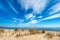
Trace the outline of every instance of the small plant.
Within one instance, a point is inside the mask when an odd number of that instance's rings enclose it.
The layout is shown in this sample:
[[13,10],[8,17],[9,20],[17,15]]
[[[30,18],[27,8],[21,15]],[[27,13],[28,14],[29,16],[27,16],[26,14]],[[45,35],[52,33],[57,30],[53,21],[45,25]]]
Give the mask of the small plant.
[[16,37],[19,37],[20,35],[21,34],[17,34]]

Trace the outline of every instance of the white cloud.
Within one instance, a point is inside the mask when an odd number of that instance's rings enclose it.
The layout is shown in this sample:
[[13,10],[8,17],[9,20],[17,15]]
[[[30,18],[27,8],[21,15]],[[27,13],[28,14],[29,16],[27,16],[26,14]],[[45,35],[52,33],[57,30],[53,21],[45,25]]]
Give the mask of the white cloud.
[[39,21],[35,20],[33,20],[27,23],[22,23],[18,22],[20,23],[16,26],[19,26],[22,27],[20,26],[25,27],[29,27],[33,24],[35,24]]
[[30,0],[21,0],[21,6],[26,10],[28,10],[31,6],[30,2],[32,1]]
[[40,16],[37,18],[42,18],[44,16]]
[[[29,14],[26,14],[25,17],[27,19],[31,19],[31,21],[27,23],[25,23],[23,24],[22,22],[22,25],[26,25],[27,26],[28,25],[29,27],[29,24],[35,24],[40,22],[44,20],[47,20],[56,18],[60,17],[60,13],[58,14],[54,14],[55,13],[59,11],[60,9],[60,3],[58,3],[54,5],[50,8],[47,10],[52,10],[49,12],[50,13],[48,14],[53,16],[49,16],[45,18],[39,20],[35,20],[33,19],[37,16],[35,16],[38,12],[39,13],[41,13],[45,8],[47,4],[45,3],[48,3],[47,0],[21,0],[21,2],[20,2],[22,7],[25,9],[26,12],[29,8],[32,8],[33,10],[33,12]],[[40,16],[37,18],[42,18],[44,16]],[[35,13],[37,13],[35,15],[32,14]],[[52,15],[53,13],[54,15]],[[49,1],[50,0],[48,0],[48,1]],[[19,23],[19,25],[20,25],[20,24]]]
[[26,19],[32,18],[33,16],[33,14],[31,13],[26,15],[25,14]]
[[28,24],[34,24],[38,22],[37,20],[33,20],[27,23]]
[[33,10],[38,13],[41,13],[44,9],[46,6],[46,1],[48,0],[38,0],[38,2],[37,0],[33,6]]
[[25,10],[29,10],[27,9],[32,8],[34,12],[39,13],[43,10],[44,10],[44,9],[46,6],[47,0],[21,0],[21,5]]
[[36,16],[35,14],[30,20],[34,20]]

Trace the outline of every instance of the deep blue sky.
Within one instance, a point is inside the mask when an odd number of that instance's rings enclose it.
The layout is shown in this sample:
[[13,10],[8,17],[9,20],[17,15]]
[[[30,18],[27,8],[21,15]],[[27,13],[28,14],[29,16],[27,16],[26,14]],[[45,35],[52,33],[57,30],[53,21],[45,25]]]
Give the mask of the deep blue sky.
[[0,26],[14,27],[60,27],[60,0],[0,0]]

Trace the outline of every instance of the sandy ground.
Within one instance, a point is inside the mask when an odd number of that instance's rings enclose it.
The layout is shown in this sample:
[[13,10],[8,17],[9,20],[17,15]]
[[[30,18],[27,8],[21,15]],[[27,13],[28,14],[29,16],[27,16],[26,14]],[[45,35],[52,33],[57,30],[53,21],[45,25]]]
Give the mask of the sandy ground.
[[49,31],[39,30],[31,30],[33,29],[29,30],[16,30],[18,29],[14,30],[9,30],[3,29],[5,30],[1,29],[0,30],[0,40],[60,40],[60,32],[53,31]]

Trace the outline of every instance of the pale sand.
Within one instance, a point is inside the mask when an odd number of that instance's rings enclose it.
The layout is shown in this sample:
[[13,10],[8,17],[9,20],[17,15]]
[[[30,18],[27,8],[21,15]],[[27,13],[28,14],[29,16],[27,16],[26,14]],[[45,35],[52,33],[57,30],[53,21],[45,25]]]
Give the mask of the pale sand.
[[27,30],[16,30],[18,31],[10,30],[5,30],[7,29],[3,30],[1,28],[0,33],[0,40],[60,40],[60,32],[51,31],[47,31],[43,32],[40,30],[41,31],[35,30],[29,30],[31,31]]

